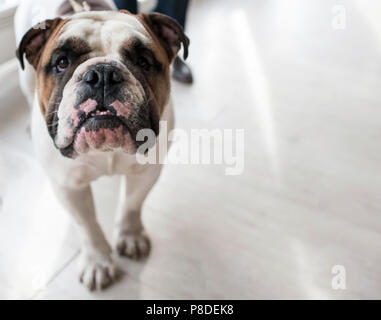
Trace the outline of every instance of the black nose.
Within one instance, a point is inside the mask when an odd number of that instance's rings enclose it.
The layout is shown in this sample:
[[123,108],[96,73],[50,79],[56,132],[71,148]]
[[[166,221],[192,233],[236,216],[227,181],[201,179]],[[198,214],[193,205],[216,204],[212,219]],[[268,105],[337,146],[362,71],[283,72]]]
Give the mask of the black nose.
[[83,80],[92,87],[97,88],[101,87],[105,87],[115,85],[121,83],[123,79],[121,72],[115,67],[111,65],[107,64],[99,64],[90,68],[84,75]]

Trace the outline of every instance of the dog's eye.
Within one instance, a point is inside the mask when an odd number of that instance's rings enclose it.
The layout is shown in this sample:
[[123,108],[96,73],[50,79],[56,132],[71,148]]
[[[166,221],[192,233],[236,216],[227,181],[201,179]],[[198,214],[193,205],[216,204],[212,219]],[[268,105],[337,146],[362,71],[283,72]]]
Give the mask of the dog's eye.
[[62,72],[66,70],[69,65],[69,60],[65,57],[60,57],[57,61],[56,66],[57,72]]
[[138,66],[146,70],[148,70],[149,69],[151,65],[148,59],[142,56],[138,58],[137,62]]

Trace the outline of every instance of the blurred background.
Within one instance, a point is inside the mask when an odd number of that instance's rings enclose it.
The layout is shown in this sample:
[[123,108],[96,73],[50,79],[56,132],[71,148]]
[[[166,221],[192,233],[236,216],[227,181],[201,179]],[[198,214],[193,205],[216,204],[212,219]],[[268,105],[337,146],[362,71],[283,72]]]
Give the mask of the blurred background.
[[[59,298],[100,299],[206,299],[246,299],[273,298],[326,299],[381,298],[381,57],[381,2],[373,0],[191,0],[185,30],[191,40],[189,63],[194,75],[193,86],[172,82],[177,126],[186,130],[194,128],[245,129],[245,169],[241,176],[226,176],[221,165],[168,165],[147,200],[143,210],[143,219],[153,244],[151,255],[144,263],[119,259],[118,264],[126,272],[122,280],[103,292],[90,293],[78,283],[76,265],[79,249],[79,241],[69,217],[54,198],[45,174],[34,157],[28,132],[29,110],[18,86],[17,63],[14,58],[13,15],[17,1],[0,0],[0,290],[0,298],[49,299]],[[109,236],[116,204],[118,177],[105,177],[93,184],[99,219]],[[335,287],[335,266],[339,266],[344,286]],[[141,8],[147,10],[155,6],[154,1],[139,1]]]

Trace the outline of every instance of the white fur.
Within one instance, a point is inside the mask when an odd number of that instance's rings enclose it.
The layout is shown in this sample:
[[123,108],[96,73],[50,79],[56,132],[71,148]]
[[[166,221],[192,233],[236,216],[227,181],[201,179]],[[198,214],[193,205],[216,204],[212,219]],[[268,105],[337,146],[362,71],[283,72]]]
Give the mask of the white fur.
[[[96,219],[96,215],[91,192],[90,183],[101,176],[118,174],[123,176],[123,185],[115,227],[114,245],[119,247],[123,254],[134,258],[148,253],[149,245],[141,221],[141,209],[144,199],[159,176],[161,169],[161,165],[141,165],[137,163],[135,155],[131,155],[120,151],[91,153],[79,156],[74,160],[63,157],[55,147],[51,138],[48,133],[45,119],[41,113],[34,85],[34,70],[26,61],[27,69],[21,73],[20,84],[29,101],[33,104],[31,128],[33,143],[37,157],[41,162],[49,177],[57,198],[72,216],[79,231],[82,243],[82,253],[80,261],[80,279],[89,289],[101,288],[109,284],[113,280],[115,273],[111,249]],[[53,10],[59,6],[60,1],[40,1],[27,2],[21,4],[15,17],[16,35],[19,41],[24,33],[33,25],[30,13],[35,3],[42,4],[49,10]],[[168,121],[168,130],[172,129],[174,125],[172,102],[168,102],[161,119]],[[73,21],[73,25],[66,28],[66,32],[80,33],[87,24],[81,26]],[[94,36],[94,41],[101,41],[110,51],[106,55],[112,54],[115,48],[104,43],[108,38],[98,34]],[[146,36],[137,22],[131,20],[128,28],[132,28]],[[111,41],[116,43],[121,40],[122,35],[113,36]],[[48,11],[45,18],[53,17],[53,13]],[[95,30],[101,26],[94,25],[91,30]],[[96,13],[106,15],[113,13]]]

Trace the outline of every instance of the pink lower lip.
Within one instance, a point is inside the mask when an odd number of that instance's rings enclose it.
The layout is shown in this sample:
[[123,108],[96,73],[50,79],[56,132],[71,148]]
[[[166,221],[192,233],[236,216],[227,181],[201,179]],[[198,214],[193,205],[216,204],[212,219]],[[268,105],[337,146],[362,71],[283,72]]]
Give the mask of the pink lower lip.
[[81,128],[74,143],[74,148],[77,152],[82,153],[88,152],[89,148],[98,149],[103,150],[103,151],[117,148],[121,148],[127,151],[132,151],[134,147],[133,146],[133,141],[130,135],[124,131],[123,125],[121,125],[113,129],[101,128],[96,131],[88,131],[87,132],[85,128]]

